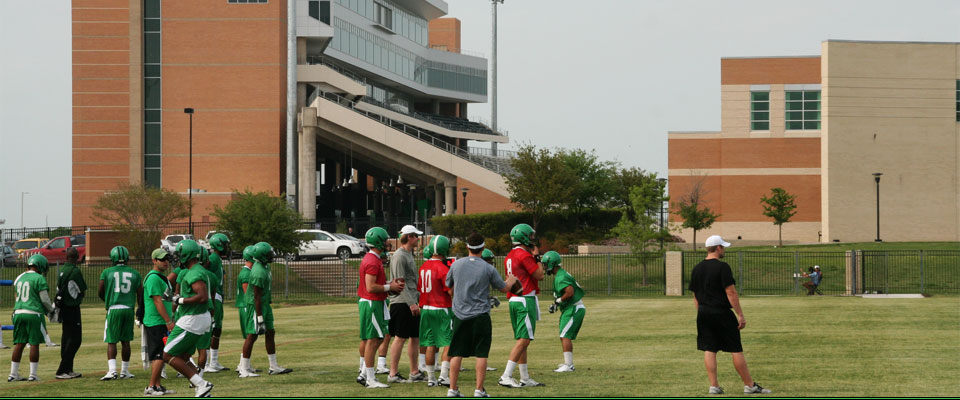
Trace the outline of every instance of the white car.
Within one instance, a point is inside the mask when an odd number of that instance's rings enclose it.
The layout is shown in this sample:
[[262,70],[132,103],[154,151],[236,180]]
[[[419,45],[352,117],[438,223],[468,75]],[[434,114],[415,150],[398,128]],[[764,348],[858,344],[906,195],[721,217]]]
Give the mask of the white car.
[[347,240],[325,231],[313,229],[297,230],[297,232],[307,238],[301,245],[295,259],[299,259],[311,257],[315,257],[319,258],[335,256],[344,260],[351,257],[365,253],[366,248],[358,241],[354,240]]
[[168,235],[163,239],[161,241],[161,247],[171,253],[173,253],[175,249],[177,243],[183,240],[194,240],[194,237],[190,234],[171,234],[173,235]]

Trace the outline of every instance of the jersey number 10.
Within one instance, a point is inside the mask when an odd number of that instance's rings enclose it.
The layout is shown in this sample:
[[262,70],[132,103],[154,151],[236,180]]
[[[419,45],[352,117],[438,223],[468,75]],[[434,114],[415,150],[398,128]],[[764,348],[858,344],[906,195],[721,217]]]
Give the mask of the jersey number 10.
[[423,293],[430,293],[432,290],[432,270],[420,270],[420,291]]

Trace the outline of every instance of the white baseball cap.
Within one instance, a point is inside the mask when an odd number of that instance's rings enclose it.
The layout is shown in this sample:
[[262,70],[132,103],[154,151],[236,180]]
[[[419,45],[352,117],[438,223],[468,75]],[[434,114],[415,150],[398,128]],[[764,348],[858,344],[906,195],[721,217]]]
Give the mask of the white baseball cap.
[[414,226],[410,225],[406,225],[402,227],[400,231],[400,235],[414,234],[418,235],[418,236],[423,234],[423,232],[416,229]]
[[705,245],[707,247],[717,246],[730,247],[731,245],[730,243],[726,242],[718,235],[713,235],[706,240]]

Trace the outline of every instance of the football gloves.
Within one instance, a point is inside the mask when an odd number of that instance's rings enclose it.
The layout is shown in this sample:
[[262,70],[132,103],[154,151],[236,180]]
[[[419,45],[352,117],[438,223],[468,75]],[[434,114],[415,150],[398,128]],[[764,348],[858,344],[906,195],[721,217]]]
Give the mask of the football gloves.
[[256,321],[256,327],[255,327],[257,336],[258,335],[262,335],[266,333],[266,330],[264,321],[263,316],[257,316]]
[[493,296],[490,296],[489,299],[488,299],[491,306],[495,308],[500,306],[500,301],[497,297]]

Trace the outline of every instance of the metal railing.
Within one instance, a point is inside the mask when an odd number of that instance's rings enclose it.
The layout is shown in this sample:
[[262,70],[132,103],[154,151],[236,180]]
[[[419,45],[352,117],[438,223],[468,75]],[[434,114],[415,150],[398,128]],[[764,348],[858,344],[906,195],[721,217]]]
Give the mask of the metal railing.
[[435,50],[453,53],[466,55],[481,58],[486,58],[484,53],[479,51],[470,50],[459,48],[454,48],[444,45],[432,44],[434,45],[429,45],[429,49]]
[[501,158],[508,159],[512,159],[516,157],[516,151],[508,150],[500,150],[498,149],[496,154],[494,155],[491,149],[486,147],[468,147],[468,152],[472,155],[487,157]]
[[863,293],[883,293],[887,294],[908,293],[953,293],[960,292],[960,251],[946,250],[899,250],[897,251],[861,251],[857,253],[861,275],[860,281]]

